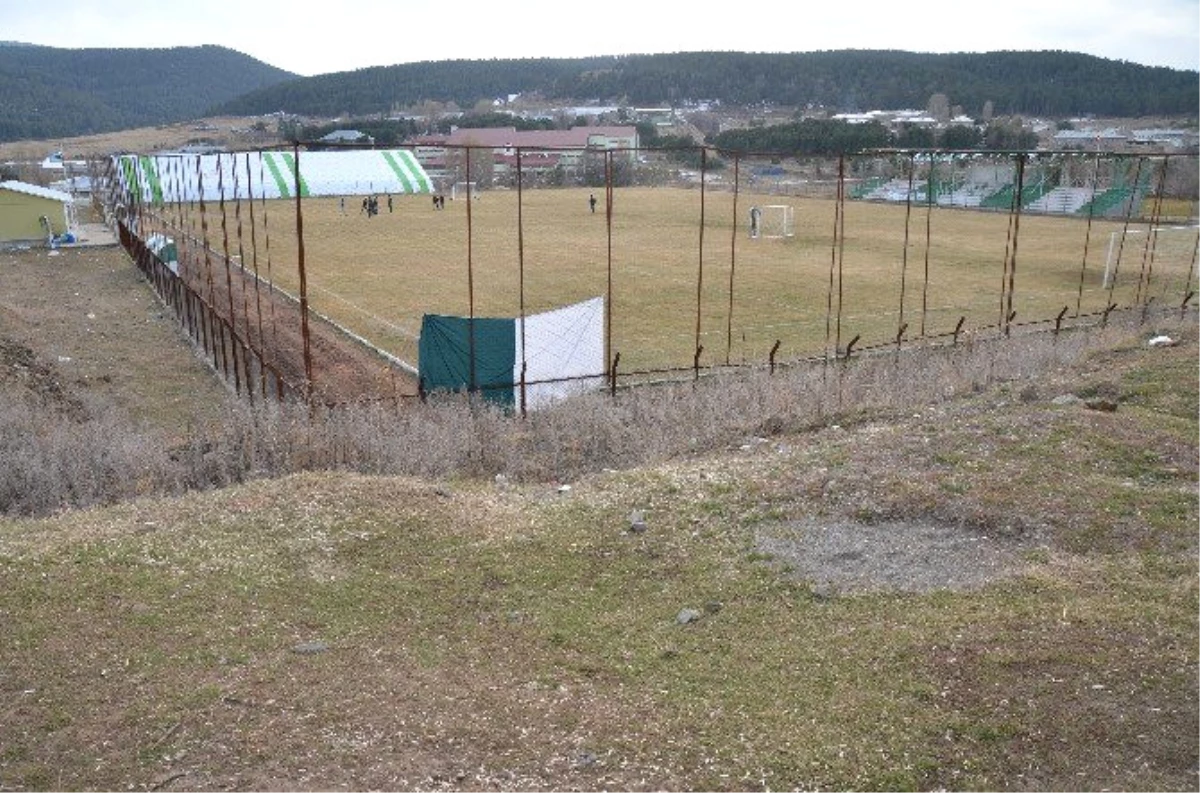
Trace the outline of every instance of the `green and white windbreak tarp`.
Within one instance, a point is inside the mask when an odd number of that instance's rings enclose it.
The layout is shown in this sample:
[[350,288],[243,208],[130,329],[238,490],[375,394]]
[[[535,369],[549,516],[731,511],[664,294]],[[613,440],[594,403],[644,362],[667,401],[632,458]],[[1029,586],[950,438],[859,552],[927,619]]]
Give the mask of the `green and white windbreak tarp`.
[[448,390],[455,391],[478,390],[488,400],[509,406],[519,403],[523,370],[526,409],[535,409],[564,398],[603,386],[605,366],[604,337],[604,298],[598,297],[575,304],[522,319],[465,317],[428,314],[423,317],[419,346],[419,374],[426,391]]
[[434,189],[430,178],[411,151],[400,149],[300,152],[298,157],[293,151],[264,151],[203,154],[117,155],[114,159],[116,177],[126,191],[145,203],[169,203],[200,200],[210,201],[243,199],[308,197],[383,194],[431,193]]

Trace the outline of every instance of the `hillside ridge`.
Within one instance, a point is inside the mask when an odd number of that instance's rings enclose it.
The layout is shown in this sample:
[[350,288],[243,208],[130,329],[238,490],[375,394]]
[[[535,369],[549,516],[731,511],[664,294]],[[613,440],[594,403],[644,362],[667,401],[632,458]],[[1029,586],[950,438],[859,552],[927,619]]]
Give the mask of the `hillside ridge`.
[[1197,73],[1056,51],[929,54],[894,51],[849,50],[803,53],[698,52],[643,55],[485,60],[453,60],[381,66],[302,78],[225,47],[213,45],[156,49],[73,49],[0,44],[0,141],[70,137],[214,116],[258,116],[277,113],[314,117],[390,115],[430,103],[467,109],[517,96],[533,101],[647,107],[704,102],[727,107],[784,107],[829,113],[926,107],[934,94],[944,95],[950,106],[977,119],[994,115],[1142,117],[1198,115]]
[[17,46],[0,44],[0,141],[70,137],[177,122],[203,117],[209,108],[256,89],[294,78],[293,74],[227,48],[213,45],[192,47],[111,49],[107,48],[67,49],[33,45]]

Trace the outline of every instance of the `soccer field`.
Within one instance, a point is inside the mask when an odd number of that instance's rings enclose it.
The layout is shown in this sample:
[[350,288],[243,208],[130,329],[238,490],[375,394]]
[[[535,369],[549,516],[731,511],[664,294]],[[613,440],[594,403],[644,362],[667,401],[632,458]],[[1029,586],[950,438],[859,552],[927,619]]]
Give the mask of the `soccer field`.
[[[361,211],[362,197],[303,199],[299,212],[292,201],[258,202],[253,222],[246,206],[226,205],[224,219],[209,212],[207,237],[214,250],[226,245],[246,266],[294,295],[300,290],[298,230],[302,231],[307,296],[311,308],[414,366],[422,317],[426,313],[482,317],[521,317],[598,296],[608,300],[607,359],[619,353],[621,372],[767,362],[775,345],[779,362],[836,352],[857,336],[856,350],[927,336],[997,327],[1008,317],[1017,324],[1101,312],[1112,302],[1123,308],[1150,299],[1177,306],[1193,283],[1195,230],[1158,235],[1126,233],[1147,225],[1070,217],[764,195],[708,189],[630,187],[611,190],[611,212],[604,189],[481,190],[476,200],[448,200],[440,211],[426,194],[380,198],[380,214],[372,217]],[[780,204],[794,207],[795,234],[783,238],[749,237],[750,207]],[[1123,240],[1116,283],[1105,287],[1104,273],[1114,240]],[[202,233],[191,217],[191,234]]]

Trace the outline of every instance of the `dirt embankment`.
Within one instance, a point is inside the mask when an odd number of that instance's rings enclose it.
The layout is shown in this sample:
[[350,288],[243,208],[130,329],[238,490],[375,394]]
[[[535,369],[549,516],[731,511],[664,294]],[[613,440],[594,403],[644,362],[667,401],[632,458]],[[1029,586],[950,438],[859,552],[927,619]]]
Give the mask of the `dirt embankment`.
[[415,378],[379,353],[330,322],[309,310],[307,324],[298,299],[258,280],[253,274],[235,266],[227,266],[224,260],[185,247],[180,250],[179,274],[213,312],[228,322],[241,341],[260,354],[265,364],[277,372],[293,391],[306,392],[306,383],[311,382],[311,393],[316,400],[330,404],[415,398],[418,392]]

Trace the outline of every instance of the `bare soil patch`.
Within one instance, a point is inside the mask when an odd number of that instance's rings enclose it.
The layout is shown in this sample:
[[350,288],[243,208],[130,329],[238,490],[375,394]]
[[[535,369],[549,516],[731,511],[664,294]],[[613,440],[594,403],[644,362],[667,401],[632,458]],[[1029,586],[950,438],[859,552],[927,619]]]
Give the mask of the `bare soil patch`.
[[0,252],[0,335],[6,364],[0,383],[19,386],[65,404],[100,401],[126,411],[132,419],[174,434],[183,432],[190,424],[213,421],[231,395],[189,347],[175,320],[154,295],[121,248],[80,246],[52,251],[44,248]]
[[810,584],[822,596],[876,592],[903,592],[960,591],[976,589],[999,579],[1019,573],[1022,568],[1021,551],[1037,547],[1036,539],[991,536],[957,526],[925,522],[893,522],[871,525],[850,521],[812,519],[759,528],[756,534],[756,549],[769,555],[790,574]]

